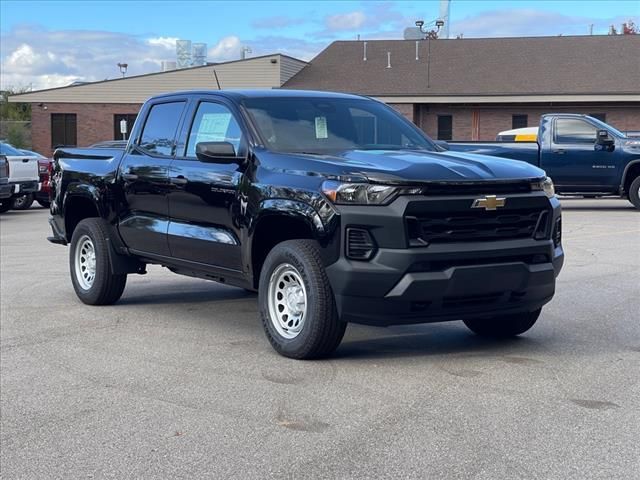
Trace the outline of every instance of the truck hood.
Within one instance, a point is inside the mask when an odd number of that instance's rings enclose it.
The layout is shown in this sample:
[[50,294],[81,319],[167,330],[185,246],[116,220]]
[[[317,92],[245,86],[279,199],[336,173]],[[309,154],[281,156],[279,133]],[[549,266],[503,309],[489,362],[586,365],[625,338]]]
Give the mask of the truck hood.
[[347,176],[364,176],[370,181],[383,183],[406,183],[521,180],[545,177],[544,171],[525,162],[499,158],[476,154],[457,152],[438,152],[407,150],[351,150],[329,155],[305,154],[285,155],[296,157],[294,170],[303,170],[317,174]]

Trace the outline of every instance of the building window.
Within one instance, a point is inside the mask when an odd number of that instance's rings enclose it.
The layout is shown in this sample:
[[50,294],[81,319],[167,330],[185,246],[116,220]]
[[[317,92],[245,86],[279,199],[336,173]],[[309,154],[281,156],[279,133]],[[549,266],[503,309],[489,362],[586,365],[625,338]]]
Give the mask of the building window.
[[52,148],[55,148],[63,146],[77,146],[77,118],[76,114],[51,114],[51,144]]
[[[137,114],[114,114],[114,140],[128,140],[135,121],[137,117]],[[127,127],[125,135],[121,131],[121,121],[125,119]]]
[[512,115],[512,129],[517,129],[524,128],[528,127],[528,115],[518,114],[514,115]]
[[599,120],[605,123],[606,123],[606,113],[591,113],[588,115]]
[[438,115],[437,134],[437,140],[452,140],[452,115]]

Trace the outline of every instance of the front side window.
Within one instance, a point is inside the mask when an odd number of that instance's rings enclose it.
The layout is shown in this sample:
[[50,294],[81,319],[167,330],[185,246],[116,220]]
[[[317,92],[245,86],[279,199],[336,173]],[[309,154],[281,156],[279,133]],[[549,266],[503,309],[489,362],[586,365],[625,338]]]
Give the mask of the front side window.
[[355,98],[289,97],[247,98],[244,104],[260,134],[269,149],[280,152],[317,153],[327,153],[345,150],[434,149],[432,143],[410,123],[385,105],[375,101]]
[[192,125],[187,145],[186,156],[195,158],[196,147],[197,143],[204,142],[228,142],[233,145],[236,153],[239,153],[242,137],[242,131],[237,121],[229,109],[225,106],[221,104],[209,102],[202,102],[199,106]]
[[151,154],[166,156],[171,156],[173,152],[174,141],[177,129],[185,104],[185,102],[172,102],[153,105],[147,117],[140,140],[139,147]]
[[585,121],[578,119],[560,118],[556,120],[556,130],[555,139],[556,143],[564,143],[573,144],[577,143],[592,144],[596,142],[596,134],[597,128],[593,125]]

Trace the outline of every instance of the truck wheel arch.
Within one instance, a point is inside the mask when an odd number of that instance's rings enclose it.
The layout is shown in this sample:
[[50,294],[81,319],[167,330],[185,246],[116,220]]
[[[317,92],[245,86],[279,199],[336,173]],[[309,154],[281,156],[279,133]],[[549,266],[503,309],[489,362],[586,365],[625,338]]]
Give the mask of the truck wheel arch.
[[102,217],[96,202],[91,196],[82,194],[70,195],[69,194],[65,198],[64,207],[65,236],[68,242],[70,242],[74,231],[79,222],[87,218],[98,217]]
[[271,249],[283,241],[297,239],[308,239],[321,240],[325,234],[324,227],[317,213],[310,205],[290,200],[268,200],[262,203],[261,213],[250,230],[250,256],[254,287],[257,288],[260,274],[263,263]]
[[640,158],[639,160],[635,160],[629,163],[625,168],[623,175],[621,187],[621,193],[624,195],[628,195],[630,186],[635,179],[640,176]]

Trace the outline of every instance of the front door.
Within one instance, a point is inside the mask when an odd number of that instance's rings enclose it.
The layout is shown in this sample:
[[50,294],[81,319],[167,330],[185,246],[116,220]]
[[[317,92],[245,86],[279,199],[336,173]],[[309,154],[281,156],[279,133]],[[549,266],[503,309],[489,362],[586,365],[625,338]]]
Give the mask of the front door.
[[186,104],[185,100],[153,104],[149,109],[141,135],[135,142],[135,146],[130,146],[126,152],[118,173],[124,196],[124,201],[120,211],[119,230],[126,245],[130,248],[139,252],[168,256],[170,252],[167,239],[167,233],[169,221],[168,196],[171,186],[169,182],[169,168],[174,154],[176,133]]
[[225,163],[199,160],[196,156],[196,144],[200,142],[230,142],[240,156],[246,156],[246,149],[241,128],[236,116],[227,105],[213,101],[202,101],[193,106],[194,113],[192,123],[185,125],[186,141],[182,155],[177,156],[171,165],[169,174],[172,190],[169,196],[170,223],[168,233],[169,247],[173,257],[228,270],[241,271],[242,267],[240,241],[241,235],[238,217],[241,213],[238,198],[240,183],[243,177],[241,162]]
[[559,190],[569,191],[575,188],[578,191],[602,191],[614,184],[617,177],[616,166],[616,157],[615,152],[596,148],[596,141],[597,127],[584,119],[576,118],[560,118],[554,120],[553,133],[549,150],[543,149],[541,156],[541,166],[557,185]]

